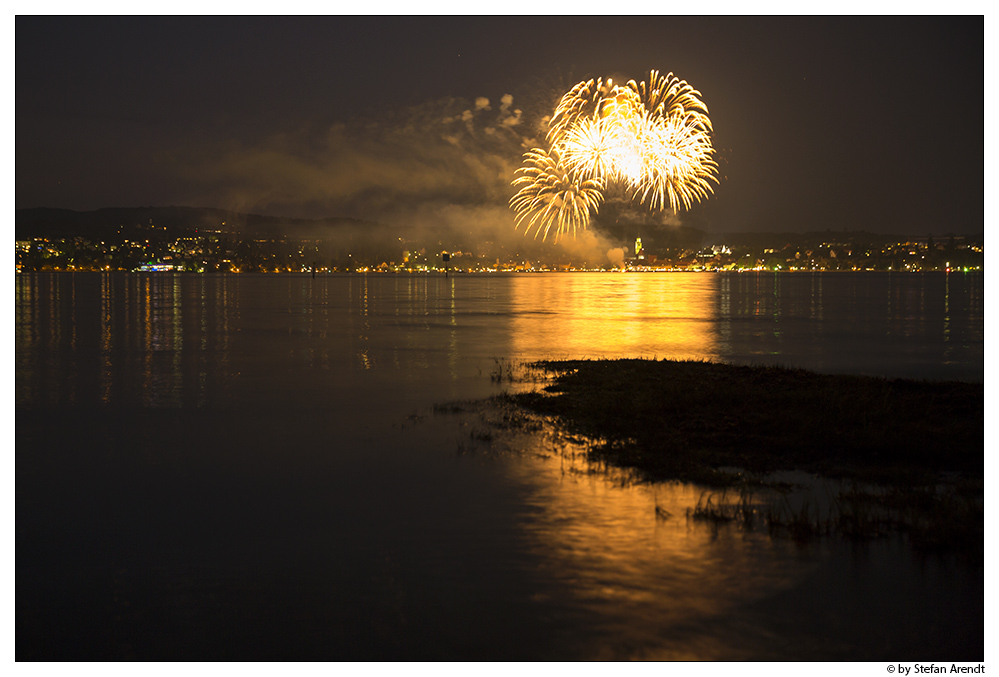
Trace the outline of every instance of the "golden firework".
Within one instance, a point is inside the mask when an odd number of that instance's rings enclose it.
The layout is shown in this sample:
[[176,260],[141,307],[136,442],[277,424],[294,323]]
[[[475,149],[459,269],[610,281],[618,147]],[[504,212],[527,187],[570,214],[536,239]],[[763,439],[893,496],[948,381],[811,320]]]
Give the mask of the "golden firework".
[[651,71],[647,82],[630,81],[624,86],[613,85],[612,80],[592,79],[578,83],[560,99],[551,118],[547,134],[548,150],[535,148],[524,155],[524,163],[512,185],[519,190],[509,203],[517,212],[517,227],[524,223],[545,239],[553,227],[556,236],[585,227],[603,200],[603,190],[613,183],[629,189],[632,199],[654,211],[687,209],[713,192],[717,169],[711,138],[712,128],[707,109],[697,90],[670,73],[662,77],[658,71]]
[[549,130],[546,138],[552,146],[561,146],[562,136],[566,130],[571,129],[580,118],[590,115],[598,108],[608,89],[601,80],[599,79],[580,82],[561,98],[555,110],[549,123]]
[[618,178],[627,164],[632,151],[629,137],[624,126],[615,120],[598,116],[585,116],[563,133],[559,139],[560,145],[555,146],[566,168],[573,176],[583,179],[605,177],[610,181]]
[[517,211],[516,226],[524,225],[526,233],[534,229],[535,239],[540,233],[544,241],[553,229],[556,243],[560,235],[571,232],[574,237],[577,230],[585,228],[589,220],[590,211],[596,212],[603,197],[604,182],[600,178],[580,180],[573,177],[560,162],[558,153],[536,148],[525,153],[524,166],[517,170],[518,176],[511,184],[519,189],[510,201],[510,206]]
[[634,190],[633,197],[655,211],[689,209],[695,201],[705,199],[713,192],[712,181],[717,182],[716,176],[717,164],[713,159],[713,150],[709,130],[703,126],[699,112],[688,113],[681,108],[664,118],[648,120],[642,128],[640,178],[628,185]]
[[703,117],[702,122],[710,131],[711,127],[707,107],[700,98],[701,94],[686,82],[670,73],[663,78],[657,70],[650,71],[648,84],[644,81],[637,83],[633,80],[628,82],[627,87],[638,99],[647,111],[661,117],[667,117],[676,112],[695,113]]

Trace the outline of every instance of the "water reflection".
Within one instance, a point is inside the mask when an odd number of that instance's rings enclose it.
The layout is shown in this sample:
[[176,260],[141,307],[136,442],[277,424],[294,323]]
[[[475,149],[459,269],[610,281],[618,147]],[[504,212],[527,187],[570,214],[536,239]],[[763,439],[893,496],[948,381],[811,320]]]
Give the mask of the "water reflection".
[[117,273],[67,274],[35,273],[16,277],[16,349],[18,405],[67,406],[139,406],[153,408],[205,405],[205,401],[222,399],[235,375],[229,371],[232,322],[238,315],[238,280],[228,276],[132,275]]
[[801,544],[737,526],[692,520],[687,515],[699,502],[705,489],[683,483],[637,484],[624,472],[587,461],[587,445],[546,428],[542,433],[508,433],[487,443],[490,452],[516,456],[504,469],[518,483],[531,488],[523,500],[530,508],[521,519],[521,528],[538,560],[538,574],[547,584],[532,596],[540,616],[549,622],[566,654],[582,659],[729,660],[887,660],[889,655],[931,649],[973,657],[981,653],[981,577],[957,564],[914,559],[907,543],[901,537],[857,544],[831,537]]
[[[515,466],[519,480],[536,486],[530,502],[539,508],[535,517],[524,525],[542,558],[544,573],[564,585],[552,588],[572,590],[571,604],[586,609],[589,641],[576,647],[583,658],[684,660],[731,659],[760,656],[760,647],[774,642],[762,626],[746,633],[747,619],[738,617],[738,607],[790,588],[810,570],[810,564],[787,556],[786,545],[759,534],[741,535],[734,539],[688,521],[685,510],[696,504],[700,490],[690,485],[637,486],[623,487],[580,466],[563,473],[564,465],[538,459]],[[569,603],[542,595],[540,601]],[[733,635],[733,625],[746,625]]]
[[177,407],[200,406],[226,399],[221,394],[260,397],[266,392],[316,401],[334,373],[343,376],[387,369],[414,387],[429,373],[452,384],[489,371],[492,359],[663,357],[780,364],[824,371],[922,378],[983,379],[984,325],[982,276],[970,274],[587,274],[484,276],[381,275],[301,276],[70,274],[35,273],[18,275],[15,286],[17,404]]
[[567,357],[576,358],[651,357],[682,359],[711,359],[719,357],[716,324],[719,277],[706,275],[642,275],[585,273],[548,276],[521,276],[510,279],[511,302],[509,310],[512,354],[530,359]]
[[[557,438],[526,434],[498,467],[484,469],[456,460],[454,430],[434,428],[424,441],[399,422],[453,399],[477,399],[496,391],[486,372],[493,358],[645,356],[754,360],[766,354],[807,367],[856,367],[869,352],[893,369],[937,363],[945,335],[949,359],[981,370],[982,285],[971,278],[735,275],[328,276],[57,274],[19,274],[15,285],[16,397],[24,425],[18,429],[19,553],[44,574],[18,598],[34,611],[79,600],[62,634],[39,620],[36,637],[73,639],[77,627],[107,628],[92,618],[161,619],[160,609],[178,607],[165,585],[191,576],[202,587],[196,633],[188,616],[142,635],[220,646],[218,629],[241,623],[243,649],[273,631],[272,601],[293,620],[281,637],[312,632],[319,652],[327,650],[328,624],[351,629],[336,647],[348,651],[353,638],[387,637],[407,651],[432,646],[435,658],[469,654],[469,636],[487,656],[502,655],[509,631],[549,648],[553,658],[864,658],[888,647],[897,655],[927,638],[926,612],[947,622],[964,612],[974,627],[982,580],[959,572],[920,572],[909,557],[877,543],[863,556],[827,545],[804,549],[760,535],[691,526],[684,513],[699,497],[695,488],[624,486],[594,473]],[[145,603],[124,612],[103,597],[88,598],[66,562],[85,564],[105,590],[116,590],[102,575],[157,582]],[[412,624],[380,616],[371,599],[396,598],[405,592]],[[254,621],[226,616],[208,592],[253,609]],[[266,581],[274,600],[237,585],[233,580]],[[304,562],[312,562],[319,575],[294,595]],[[369,574],[385,564],[383,552],[401,558],[375,583]],[[220,562],[218,578],[196,579],[207,561]],[[47,426],[50,420],[75,421],[77,426]],[[440,610],[464,610],[460,621]],[[373,622],[359,626],[353,611]],[[657,519],[656,506],[673,516]]]
[[781,364],[828,372],[916,378],[944,378],[983,381],[984,319],[981,304],[983,287],[981,274],[909,273],[755,273],[751,274],[723,274],[716,303],[719,341],[718,350],[722,360],[750,364]]

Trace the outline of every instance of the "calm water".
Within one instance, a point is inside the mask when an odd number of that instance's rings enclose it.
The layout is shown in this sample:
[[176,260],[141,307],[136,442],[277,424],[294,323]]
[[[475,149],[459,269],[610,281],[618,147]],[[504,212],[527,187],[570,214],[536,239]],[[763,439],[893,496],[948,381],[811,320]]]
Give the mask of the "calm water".
[[[915,558],[901,539],[857,545],[831,538],[808,546],[740,531],[714,531],[682,517],[700,493],[692,486],[633,486],[589,469],[547,433],[489,440],[475,434],[475,414],[433,415],[434,403],[485,397],[502,389],[490,377],[500,359],[656,356],[789,365],[829,372],[984,381],[982,275],[802,274],[571,274],[491,276],[270,276],[27,274],[15,283],[17,659],[58,658],[434,659],[727,658],[902,660],[980,660],[983,656],[983,571],[953,561]],[[656,504],[678,517],[656,520]]]

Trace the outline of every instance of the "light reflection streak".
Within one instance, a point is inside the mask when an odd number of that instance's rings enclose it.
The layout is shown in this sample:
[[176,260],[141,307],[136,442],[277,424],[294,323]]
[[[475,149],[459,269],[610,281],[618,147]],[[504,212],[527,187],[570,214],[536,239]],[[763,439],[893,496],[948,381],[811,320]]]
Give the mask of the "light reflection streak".
[[573,442],[547,428],[545,434],[513,434],[501,443],[516,451],[519,462],[503,465],[507,472],[530,489],[526,500],[529,507],[520,523],[525,537],[539,555],[541,577],[555,582],[533,598],[547,609],[584,609],[586,631],[576,648],[582,660],[744,660],[760,656],[761,646],[780,646],[782,639],[753,621],[744,609],[761,600],[781,594],[806,580],[813,568],[806,557],[792,557],[793,544],[772,539],[764,533],[721,531],[687,519],[687,509],[695,507],[703,491],[693,485],[676,483],[649,485],[631,483],[626,473],[595,466],[586,460],[587,442]]
[[407,328],[405,344],[409,354],[405,359],[414,362],[422,371],[431,368],[426,342],[427,337],[425,332],[429,329],[428,321],[431,315],[430,300],[429,276],[416,274],[408,276],[405,295],[399,299],[399,303],[402,307],[407,309],[405,321]]
[[48,277],[49,286],[51,293],[48,298],[49,302],[47,312],[45,316],[49,319],[49,331],[48,350],[54,350],[60,345],[62,322],[60,322],[61,291],[60,278],[50,274]]
[[823,318],[823,283],[824,275],[811,273],[810,318],[813,320],[821,321]]
[[[40,277],[39,273],[26,273],[15,276],[15,295],[15,371],[22,374],[31,370],[32,362],[31,358],[38,349],[39,334],[38,325],[39,320],[38,303]],[[24,383],[18,382],[15,394],[17,404],[32,402],[36,399],[34,379],[29,380],[25,379]]]
[[321,346],[318,366],[320,370],[326,371],[330,370],[330,360],[328,344],[329,335],[330,313],[329,305],[330,301],[328,279],[323,279],[317,288],[315,280],[313,277],[311,289],[313,297],[313,308],[319,307],[319,327],[317,334]]
[[140,300],[140,311],[142,315],[143,380],[142,385],[143,402],[148,406],[152,405],[153,373],[153,346],[151,321],[152,307],[151,300],[150,279],[148,275],[143,275],[139,282],[141,291]]
[[[208,316],[207,312],[208,298],[206,291],[206,278],[199,275],[198,294],[199,303],[198,305],[199,321],[198,325],[200,340],[199,344],[201,357],[206,354],[208,343]],[[198,363],[197,378],[197,389],[195,399],[196,407],[203,407],[206,401],[207,393],[207,360],[201,358]]]
[[[950,341],[950,274],[945,275],[944,290],[944,310],[943,333],[943,339],[946,344]],[[949,353],[949,351],[945,349],[945,354]]]
[[[77,317],[76,296],[76,274],[72,274],[70,278],[70,306],[69,311],[71,316]],[[70,337],[70,349],[74,354],[77,349],[77,322],[73,322],[71,326]],[[76,388],[72,387],[69,394],[69,399],[72,404],[76,400]]]
[[106,405],[111,404],[112,392],[112,370],[113,366],[112,351],[114,346],[113,337],[113,325],[114,287],[110,273],[101,272],[101,310],[100,363],[100,399]]
[[183,341],[182,321],[183,315],[183,295],[181,290],[179,274],[172,274],[170,278],[171,284],[170,290],[171,302],[169,306],[171,312],[170,317],[171,325],[170,348],[172,360],[172,369],[175,381],[173,389],[175,406],[180,404],[180,400],[184,387],[184,375],[182,367]]
[[369,353],[369,348],[368,344],[370,339],[371,326],[369,316],[368,274],[364,274],[361,283],[361,298],[360,315],[362,318],[361,328],[358,338],[361,344],[358,354],[363,370],[369,370],[375,365]]
[[19,274],[16,285],[16,338],[17,400],[19,406],[101,404],[105,406],[143,406],[152,408],[205,405],[215,388],[229,388],[234,375],[230,373],[232,321],[238,318],[238,283],[223,276],[189,276],[165,273],[142,275],[122,273],[41,273]]
[[715,324],[718,277],[703,275],[624,275],[617,273],[581,273],[539,278],[516,278],[511,280],[511,344],[513,356],[528,359],[644,357],[679,359],[714,359],[719,357]]
[[449,324],[448,359],[449,371],[452,379],[457,379],[458,375],[459,362],[458,335],[457,309],[455,280],[453,277],[444,279],[447,287],[449,303]]
[[732,290],[733,276],[725,275],[721,277],[720,288],[720,298],[718,319],[717,323],[718,341],[718,352],[723,355],[731,353],[733,304],[732,303]]
[[781,286],[782,278],[779,274],[775,274],[773,278],[774,282],[774,301],[773,305],[774,309],[773,314],[774,321],[773,328],[773,335],[779,346],[781,337],[780,325],[781,313]]

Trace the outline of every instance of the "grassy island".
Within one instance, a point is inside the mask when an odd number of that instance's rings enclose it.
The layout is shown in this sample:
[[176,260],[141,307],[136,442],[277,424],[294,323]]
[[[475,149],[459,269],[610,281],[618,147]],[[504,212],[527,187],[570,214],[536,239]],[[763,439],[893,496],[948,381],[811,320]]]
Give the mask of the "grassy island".
[[[836,517],[838,530],[860,534],[890,522],[924,547],[980,553],[983,541],[984,385],[820,374],[797,369],[762,366],[748,367],[702,361],[632,360],[543,361],[524,365],[548,384],[538,390],[505,395],[512,404],[552,419],[559,428],[597,441],[590,454],[604,462],[638,471],[639,476],[652,481],[683,480],[720,488],[780,470],[801,470],[866,488],[863,492],[853,491],[851,500],[864,499],[865,524],[859,524],[856,507],[844,507]],[[719,520],[738,519],[739,507],[747,505],[745,492],[737,503],[715,503],[693,516]]]
[[554,417],[578,434],[609,440],[600,453],[612,456],[621,465],[637,468],[653,479],[704,479],[704,472],[722,466],[734,466],[758,472],[795,468],[837,477],[855,477],[895,483],[928,478],[928,474],[950,471],[979,477],[983,475],[984,411],[983,385],[958,382],[933,382],[822,374],[778,367],[751,367],[692,361],[646,360],[601,360],[593,361],[542,361],[527,366],[554,375],[554,382],[539,391],[511,395],[515,403],[530,410]]

